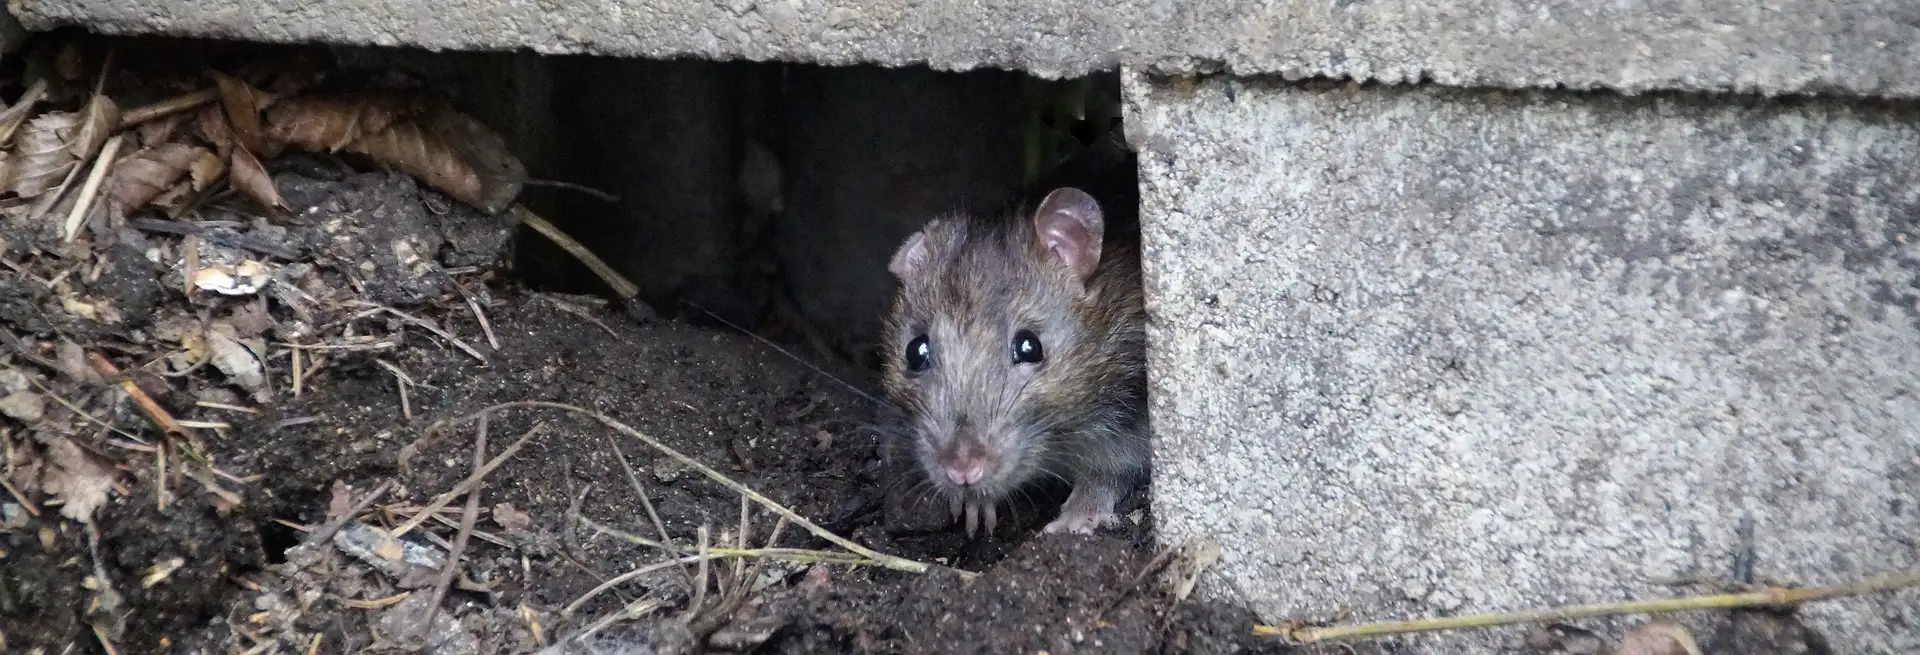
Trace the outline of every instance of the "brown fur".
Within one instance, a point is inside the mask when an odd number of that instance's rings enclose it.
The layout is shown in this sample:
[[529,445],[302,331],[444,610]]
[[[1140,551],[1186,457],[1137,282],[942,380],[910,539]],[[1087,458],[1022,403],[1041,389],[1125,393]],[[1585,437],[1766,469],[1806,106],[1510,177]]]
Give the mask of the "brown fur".
[[[1034,230],[1033,208],[1002,215],[940,217],[924,227],[925,257],[903,275],[884,329],[884,382],[887,393],[905,415],[914,438],[908,447],[935,489],[951,500],[963,492],[940,471],[936,455],[970,439],[997,459],[996,469],[965,501],[992,506],[1031,482],[1054,476],[1080,486],[1096,486],[1125,494],[1145,476],[1148,457],[1144,312],[1136,234],[1107,227],[1095,272],[1084,283],[1048,254]],[[1011,360],[1011,341],[1020,329],[1033,330],[1044,345],[1045,361],[1028,376],[1016,371]],[[904,355],[910,341],[922,333],[930,336],[934,364],[918,375],[908,370]]]

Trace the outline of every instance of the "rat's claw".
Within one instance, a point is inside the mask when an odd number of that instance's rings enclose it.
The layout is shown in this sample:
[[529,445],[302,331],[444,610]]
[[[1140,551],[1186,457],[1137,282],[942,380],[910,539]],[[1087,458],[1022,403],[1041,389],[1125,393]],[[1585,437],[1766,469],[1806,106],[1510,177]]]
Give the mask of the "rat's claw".
[[1043,533],[1056,533],[1063,532],[1075,534],[1091,534],[1097,529],[1119,524],[1119,517],[1110,511],[1103,512],[1091,511],[1064,511],[1060,516],[1043,528]]

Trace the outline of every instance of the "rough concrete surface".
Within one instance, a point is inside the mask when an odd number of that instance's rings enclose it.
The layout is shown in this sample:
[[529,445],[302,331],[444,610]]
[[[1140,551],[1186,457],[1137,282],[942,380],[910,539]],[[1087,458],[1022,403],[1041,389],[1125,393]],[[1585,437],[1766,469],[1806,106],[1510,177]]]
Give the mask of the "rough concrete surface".
[[31,30],[76,23],[107,33],[162,33],[280,42],[313,41],[451,49],[531,48],[540,52],[798,61],[826,64],[927,64],[945,70],[990,66],[1028,70],[1047,77],[1070,76],[1123,63],[1161,72],[1228,72],[1399,81],[1429,80],[1456,86],[1733,90],[1773,93],[1820,91],[1891,97],[1920,97],[1920,5],[1902,0],[1853,0],[1801,3],[1721,3],[1686,0],[1598,3],[1575,0],[1372,0],[1198,0],[1126,0],[1094,4],[1053,0],[756,0],[568,2],[515,2],[507,0],[337,0],[250,2],[231,0],[11,0],[10,5]]
[[[1267,620],[1330,619],[1349,605],[1361,621],[1705,593],[1658,583],[1678,577],[1734,578],[1743,519],[1751,519],[1755,581],[1821,586],[1920,566],[1920,288],[1920,116],[1912,109],[1868,109],[1827,102],[1754,103],[1536,92],[1277,87],[1223,80],[1158,84],[1127,76],[1129,138],[1141,151],[1156,461],[1153,504],[1166,540],[1211,534],[1227,553],[1206,593],[1247,595]],[[1804,611],[1842,653],[1920,653],[1920,589],[1814,605]],[[1421,638],[1411,652],[1478,652],[1521,639],[1517,629]]]

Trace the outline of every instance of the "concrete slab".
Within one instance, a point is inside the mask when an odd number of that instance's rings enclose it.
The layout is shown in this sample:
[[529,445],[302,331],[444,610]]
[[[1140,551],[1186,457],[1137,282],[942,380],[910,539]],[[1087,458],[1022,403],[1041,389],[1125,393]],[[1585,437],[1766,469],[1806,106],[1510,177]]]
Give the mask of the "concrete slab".
[[657,58],[786,60],[828,64],[926,64],[946,71],[988,66],[1026,70],[1045,77],[1073,76],[1123,63],[1158,72],[1212,72],[1410,82],[1426,80],[1453,86],[1608,88],[1631,92],[1661,89],[1754,91],[1768,94],[1813,91],[1892,97],[1920,97],[1920,6],[1901,0],[1844,0],[1810,3],[1724,3],[1671,0],[1599,4],[1582,0],[1273,0],[1125,0],[1096,4],[1058,0],[619,0],[611,2],[517,2],[506,0],[314,0],[270,2],[227,0],[12,0],[11,5],[30,30],[77,23],[104,33],[174,34],[265,41],[417,46],[432,49],[532,49],[545,53],[586,53]]
[[[1344,605],[1373,620],[1671,596],[1662,578],[1730,579],[1749,519],[1758,580],[1815,586],[1920,567],[1920,310],[1920,114],[1817,101],[1774,103],[1556,93],[1259,85],[1227,79],[1154,82],[1127,76],[1129,138],[1141,152],[1156,449],[1154,504],[1165,537],[1215,536],[1227,554],[1206,594],[1244,594],[1268,620],[1331,616]],[[1805,610],[1845,653],[1920,653],[1920,589],[1816,605]],[[1408,652],[1480,652],[1519,640],[1519,630],[1420,638]]]

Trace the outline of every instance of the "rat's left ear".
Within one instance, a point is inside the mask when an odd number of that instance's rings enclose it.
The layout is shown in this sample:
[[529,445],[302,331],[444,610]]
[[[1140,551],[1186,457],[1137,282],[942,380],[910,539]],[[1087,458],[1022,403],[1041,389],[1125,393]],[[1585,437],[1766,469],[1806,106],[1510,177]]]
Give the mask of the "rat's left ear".
[[1064,266],[1083,282],[1092,276],[1099,262],[1104,232],[1104,217],[1097,201],[1084,191],[1069,187],[1062,187],[1051,192],[1043,199],[1033,217],[1036,234],[1046,256]]
[[910,235],[896,251],[890,259],[888,269],[897,278],[903,281],[924,267],[928,258],[927,233],[936,226],[937,221],[932,221],[920,230]]

